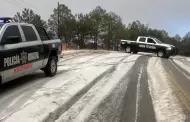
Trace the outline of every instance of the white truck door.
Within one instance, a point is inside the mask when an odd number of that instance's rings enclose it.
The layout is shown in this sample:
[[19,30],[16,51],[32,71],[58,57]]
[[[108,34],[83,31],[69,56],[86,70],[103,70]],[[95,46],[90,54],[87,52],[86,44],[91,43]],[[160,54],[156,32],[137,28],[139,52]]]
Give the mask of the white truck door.
[[150,52],[154,52],[156,49],[156,41],[155,43],[154,39],[150,38],[147,38],[147,42],[145,43],[147,43],[146,47],[149,51]]
[[25,38],[25,41],[23,43],[23,47],[21,51],[22,51],[21,54],[21,58],[23,55],[23,60],[25,56],[27,56],[26,59],[27,57],[27,62],[25,62],[29,68],[28,67],[28,71],[32,71],[37,70],[41,68],[42,68],[42,66],[44,58],[44,50],[42,42],[35,28],[36,27],[31,26],[26,24],[27,25],[21,25],[20,27],[22,31]]
[[21,45],[23,40],[19,29],[18,25],[8,25],[2,33],[1,38],[1,42],[0,47],[1,49],[0,54],[2,62],[1,65],[1,69],[3,72],[2,77],[3,83],[16,78],[22,75],[22,73],[20,69],[21,65],[22,65],[20,60],[20,56],[22,45]]
[[138,41],[138,46],[139,50],[144,52],[145,50],[146,52],[146,42],[147,38],[145,37],[139,37],[137,41]]

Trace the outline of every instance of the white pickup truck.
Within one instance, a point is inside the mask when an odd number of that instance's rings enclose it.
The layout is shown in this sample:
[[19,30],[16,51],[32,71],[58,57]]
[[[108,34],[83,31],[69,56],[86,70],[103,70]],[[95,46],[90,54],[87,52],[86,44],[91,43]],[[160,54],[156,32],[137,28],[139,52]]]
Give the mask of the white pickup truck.
[[147,52],[156,53],[158,57],[167,58],[168,58],[172,55],[175,55],[177,52],[177,48],[176,50],[175,46],[168,44],[163,43],[159,40],[155,38],[142,36],[139,36],[136,41],[126,40],[121,40],[120,45],[123,49],[125,49],[126,52],[129,53],[133,52],[135,54],[139,52]]

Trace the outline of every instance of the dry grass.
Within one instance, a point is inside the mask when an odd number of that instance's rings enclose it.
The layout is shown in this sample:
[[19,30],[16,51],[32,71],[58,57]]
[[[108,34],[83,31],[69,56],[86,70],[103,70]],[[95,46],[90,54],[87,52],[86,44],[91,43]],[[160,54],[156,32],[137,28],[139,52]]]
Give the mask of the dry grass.
[[76,48],[66,44],[62,44],[62,51],[72,50],[76,50]]

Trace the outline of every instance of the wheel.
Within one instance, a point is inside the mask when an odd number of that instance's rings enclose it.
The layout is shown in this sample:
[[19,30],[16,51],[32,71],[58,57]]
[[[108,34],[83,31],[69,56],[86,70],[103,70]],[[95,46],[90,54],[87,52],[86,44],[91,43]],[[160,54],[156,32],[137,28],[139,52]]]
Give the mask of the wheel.
[[48,61],[47,65],[46,66],[43,70],[44,70],[45,75],[51,77],[55,75],[57,71],[57,58],[55,56],[51,56]]
[[133,54],[137,54],[139,52],[137,51],[133,51]]
[[165,54],[164,51],[161,50],[157,52],[157,56],[160,57],[164,57]]
[[131,47],[129,46],[127,46],[125,50],[127,53],[131,53]]
[[163,58],[169,58],[171,56],[166,56]]

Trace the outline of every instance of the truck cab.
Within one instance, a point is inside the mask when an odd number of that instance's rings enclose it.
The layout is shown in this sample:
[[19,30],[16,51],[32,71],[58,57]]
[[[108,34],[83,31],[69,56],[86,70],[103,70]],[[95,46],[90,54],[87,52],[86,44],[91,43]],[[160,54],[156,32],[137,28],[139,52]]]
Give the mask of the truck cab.
[[162,44],[162,42],[155,38],[147,37],[139,37],[138,36],[137,41],[139,45],[139,50],[138,48],[139,51],[148,52],[155,52],[155,50],[157,50],[161,48],[162,47],[160,47],[157,45]]

